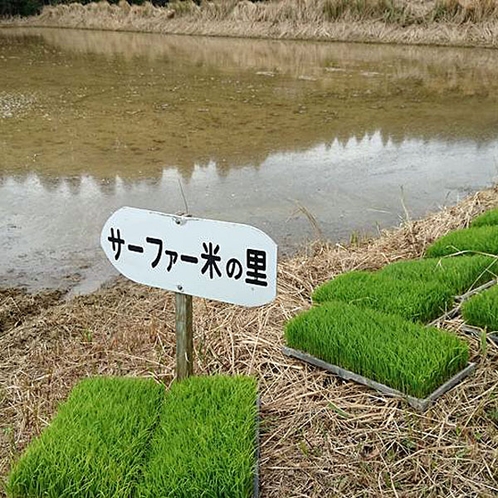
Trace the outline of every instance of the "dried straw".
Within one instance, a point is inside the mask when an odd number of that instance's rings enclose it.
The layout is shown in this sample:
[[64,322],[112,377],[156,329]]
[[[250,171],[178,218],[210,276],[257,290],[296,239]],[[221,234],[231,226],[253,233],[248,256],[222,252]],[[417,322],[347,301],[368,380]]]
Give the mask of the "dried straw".
[[[310,305],[310,293],[316,285],[340,273],[355,269],[377,269],[391,261],[420,257],[428,243],[452,229],[467,226],[470,220],[486,208],[498,205],[498,187],[478,193],[455,206],[418,221],[407,222],[400,228],[382,233],[378,238],[347,247],[319,241],[279,265],[278,299],[265,307],[250,309],[198,299],[194,300],[195,372],[204,375],[220,372],[256,375],[259,380],[262,409],[261,475],[262,497],[375,496],[384,497],[459,496],[495,497],[498,492],[498,345],[464,334],[459,317],[439,325],[449,327],[470,343],[473,360],[478,364],[476,373],[444,396],[424,415],[414,411],[401,402],[281,355],[282,332],[285,321]],[[54,305],[50,298],[9,291],[0,294],[3,329],[0,333],[0,400],[0,475],[6,475],[12,461],[45,426],[77,380],[94,374],[147,376],[162,380],[169,386],[174,374],[174,295],[121,280],[97,292]],[[40,302],[30,313],[24,303],[31,300]],[[25,308],[27,315],[16,310]]]
[[129,5],[125,0],[121,0],[118,5],[105,2],[93,2],[83,5],[76,3],[45,6],[40,16],[24,19],[3,20],[2,24],[63,27],[220,36],[286,39],[301,39],[395,43],[455,45],[496,47],[498,30],[498,0],[428,0],[415,2],[404,0],[365,0],[361,2],[353,2],[342,0],[287,0],[252,2],[245,0],[228,0],[202,1],[199,6],[191,0],[172,1],[165,7],[157,7],[146,1],[143,5]]

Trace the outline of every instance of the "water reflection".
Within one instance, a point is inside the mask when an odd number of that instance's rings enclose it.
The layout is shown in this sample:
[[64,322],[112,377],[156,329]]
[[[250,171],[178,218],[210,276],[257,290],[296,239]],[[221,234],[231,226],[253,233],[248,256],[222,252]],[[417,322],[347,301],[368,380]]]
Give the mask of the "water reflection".
[[234,40],[140,34],[46,29],[0,29],[0,108],[5,110],[0,119],[0,170],[11,175],[28,170],[51,176],[89,174],[100,177],[159,177],[164,168],[176,167],[187,181],[198,164],[216,163],[221,177],[230,169],[262,164],[273,153],[309,149],[321,143],[346,142],[352,137],[362,140],[380,130],[384,140],[398,143],[411,138],[429,140],[435,137],[454,142],[470,139],[484,145],[498,135],[498,51],[489,50],[359,45],[252,40]]
[[172,61],[176,64],[187,64],[200,68],[208,66],[230,70],[234,68],[246,71],[259,71],[261,76],[273,77],[277,74],[285,74],[304,79],[326,75],[338,75],[355,69],[365,78],[373,78],[387,72],[399,79],[417,78],[421,83],[441,91],[445,89],[460,89],[476,93],[476,85],[486,93],[497,84],[495,76],[498,57],[495,49],[468,49],[456,48],[312,42],[300,42],[280,40],[234,39],[136,33],[110,32],[86,30],[65,30],[45,28],[12,28],[3,31],[3,36],[19,40],[35,40],[39,43],[78,55],[99,54],[108,57],[117,57],[135,63],[138,59]]
[[405,201],[414,217],[445,203],[454,202],[465,193],[491,184],[498,164],[498,56],[497,50],[383,46],[258,40],[240,40],[66,30],[0,29],[0,251],[0,285],[50,286],[77,272],[85,276],[84,283],[99,284],[111,270],[98,250],[99,230],[108,215],[123,204],[173,213],[185,209],[180,181],[191,212],[199,216],[250,223],[263,229],[289,251],[313,235],[312,227],[295,206],[302,205],[313,213],[327,238],[345,240],[352,230],[369,231],[398,223],[402,214],[400,186],[404,189]]
[[109,215],[120,206],[127,205],[173,213],[185,209],[183,194],[192,213],[203,217],[248,223],[259,227],[273,236],[283,249],[290,250],[314,235],[313,229],[296,206],[302,205],[315,215],[324,235],[334,240],[346,240],[352,231],[371,233],[378,227],[397,225],[403,217],[402,197],[412,216],[420,216],[444,204],[455,202],[470,192],[492,183],[497,175],[498,139],[478,149],[474,143],[449,144],[436,140],[406,140],[399,144],[384,140],[379,132],[370,137],[318,146],[304,152],[272,154],[258,169],[249,166],[236,170],[229,170],[221,180],[216,163],[195,166],[188,182],[180,187],[175,169],[164,169],[157,179],[133,179],[116,176],[107,180],[86,175],[53,179],[32,173],[26,176],[3,176],[0,188],[3,215],[0,224],[0,285],[22,284],[34,288],[56,282],[67,282],[76,272],[84,277],[81,290],[88,290],[106,280],[113,273],[98,247],[100,229]]

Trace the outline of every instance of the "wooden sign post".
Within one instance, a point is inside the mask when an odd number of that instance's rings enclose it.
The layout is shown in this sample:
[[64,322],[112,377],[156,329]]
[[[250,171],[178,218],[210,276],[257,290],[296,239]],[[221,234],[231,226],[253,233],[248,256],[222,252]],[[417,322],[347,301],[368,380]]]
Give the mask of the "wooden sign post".
[[175,293],[175,301],[176,307],[175,311],[176,333],[176,371],[177,379],[181,380],[193,374],[193,337],[192,320],[193,316],[192,303],[192,296],[179,293]]
[[110,216],[104,226],[101,235],[101,245],[108,259],[119,272],[135,282],[176,292],[176,366],[178,380],[187,377],[193,373],[192,296],[196,296],[250,307],[262,305],[272,301],[276,294],[277,246],[273,240],[260,230],[247,225],[161,213],[128,207],[123,207]]

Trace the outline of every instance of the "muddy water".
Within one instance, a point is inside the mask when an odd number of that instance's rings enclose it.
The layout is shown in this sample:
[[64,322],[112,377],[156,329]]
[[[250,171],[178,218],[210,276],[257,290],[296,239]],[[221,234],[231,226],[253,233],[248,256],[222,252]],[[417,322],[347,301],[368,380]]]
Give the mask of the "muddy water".
[[335,241],[347,240],[352,232],[367,233],[398,224],[404,215],[402,200],[414,218],[491,184],[498,175],[498,51],[486,50],[218,39],[64,30],[2,29],[0,37],[0,286],[25,285],[32,289],[48,286],[74,286],[76,291],[90,290],[113,274],[98,246],[100,228],[110,213],[124,204],[172,213],[187,208],[197,216],[249,223],[260,227],[277,240],[284,251],[290,251],[317,233],[305,213],[312,214],[323,235]]

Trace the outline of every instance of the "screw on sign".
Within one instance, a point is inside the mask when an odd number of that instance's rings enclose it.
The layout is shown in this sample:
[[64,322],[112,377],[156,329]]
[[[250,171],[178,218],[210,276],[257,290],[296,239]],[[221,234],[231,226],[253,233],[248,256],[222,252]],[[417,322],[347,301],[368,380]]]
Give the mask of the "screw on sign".
[[[192,372],[191,322],[191,295],[247,306],[259,306],[272,301],[276,294],[277,246],[273,240],[260,230],[247,225],[166,214],[128,207],[123,207],[114,213],[104,225],[101,236],[101,245],[109,260],[118,271],[131,280],[144,284],[176,292],[177,312],[177,374],[180,378]],[[185,330],[187,344],[179,347],[178,327]],[[178,365],[178,354],[187,356],[187,367]]]

